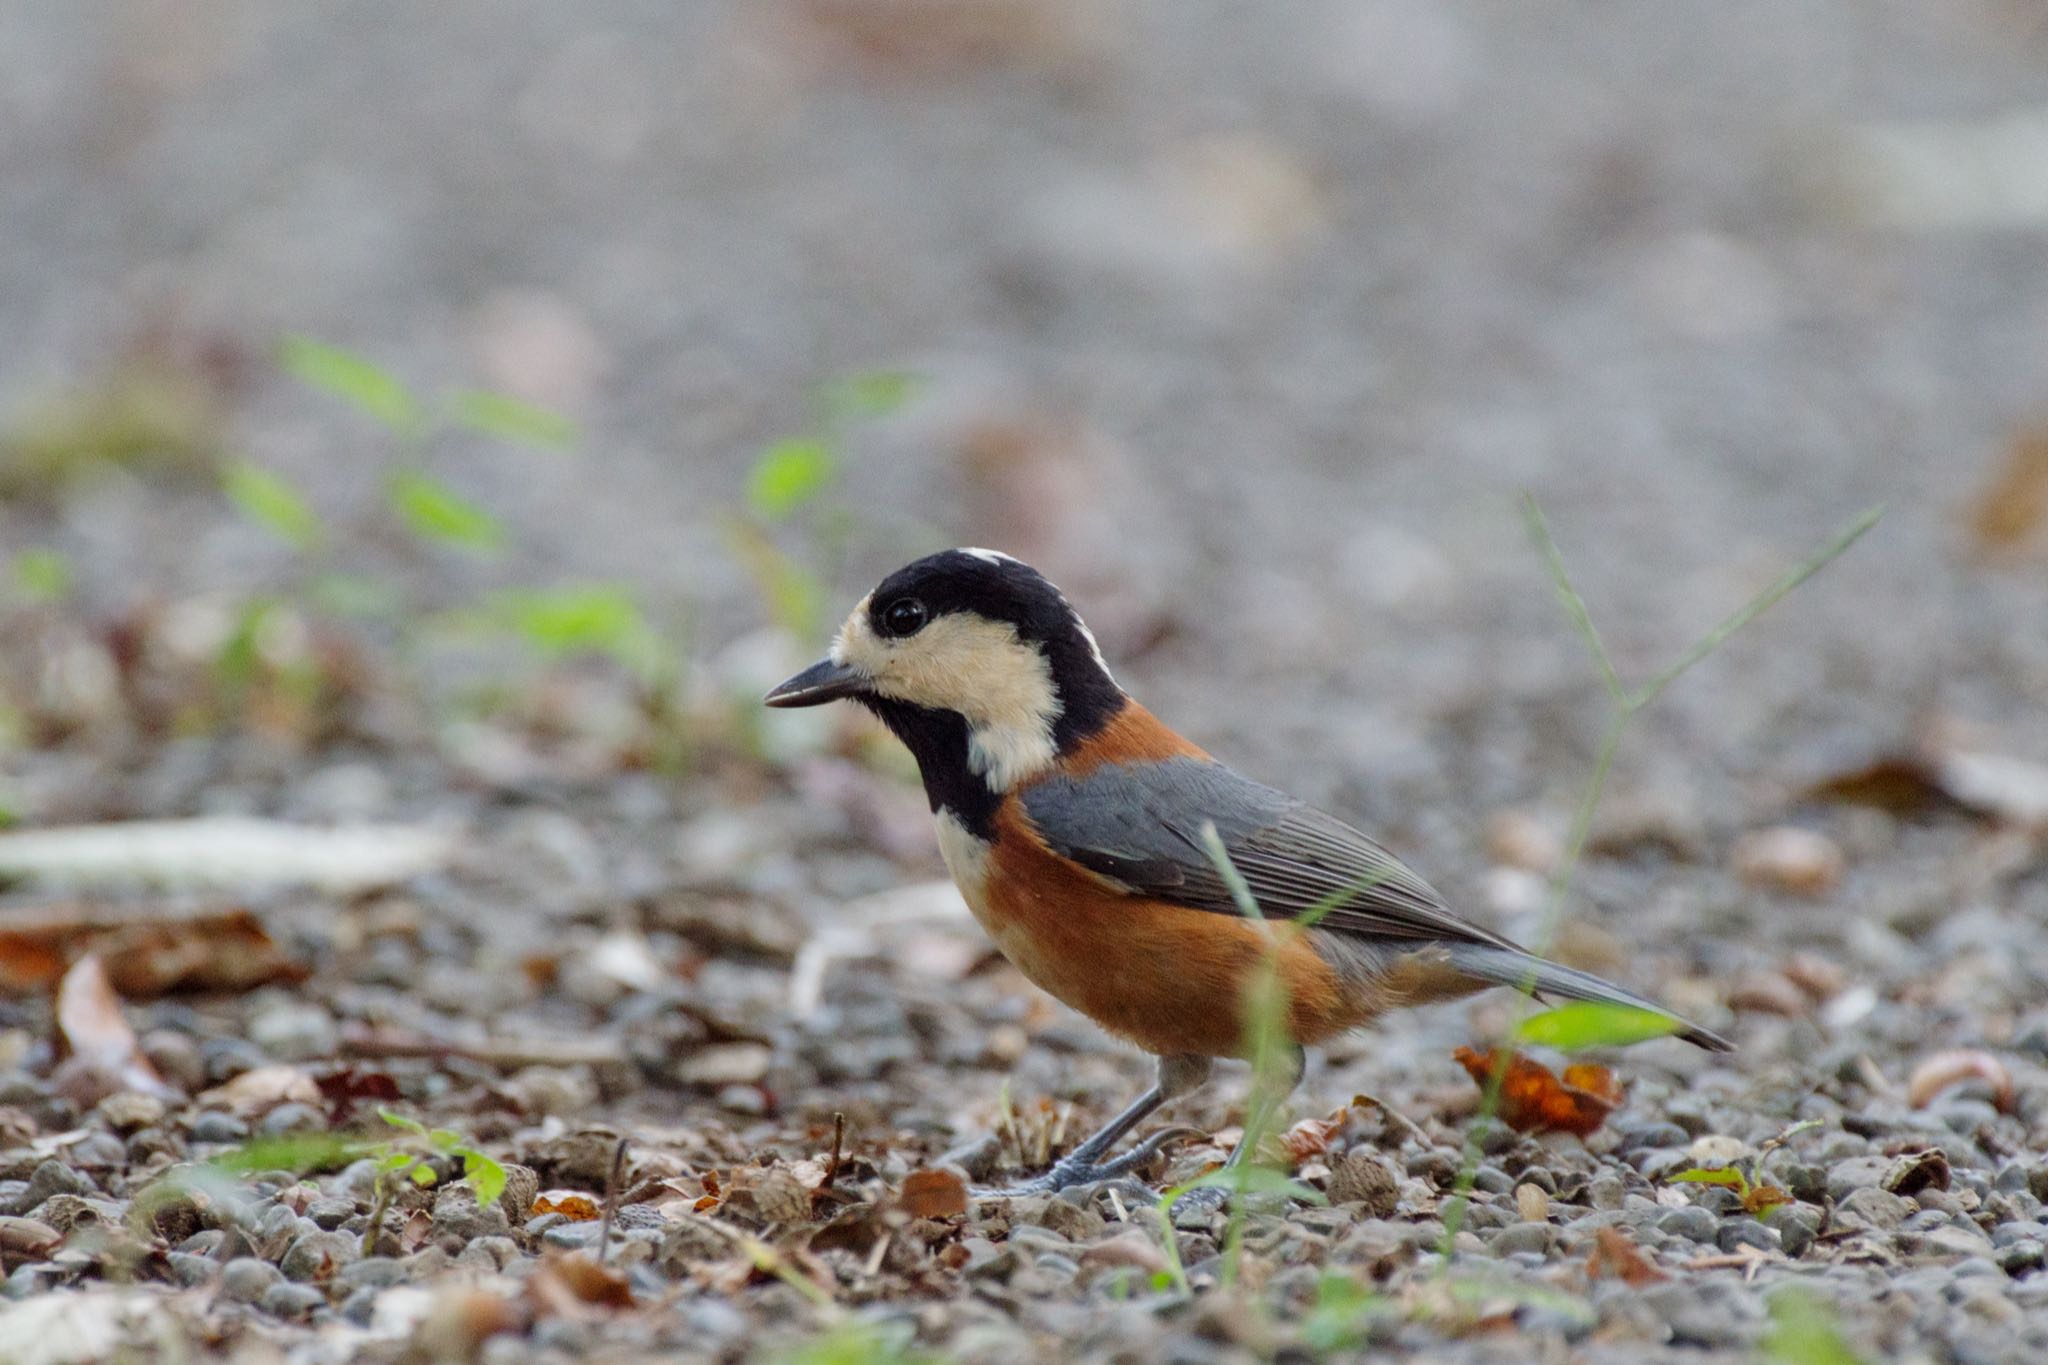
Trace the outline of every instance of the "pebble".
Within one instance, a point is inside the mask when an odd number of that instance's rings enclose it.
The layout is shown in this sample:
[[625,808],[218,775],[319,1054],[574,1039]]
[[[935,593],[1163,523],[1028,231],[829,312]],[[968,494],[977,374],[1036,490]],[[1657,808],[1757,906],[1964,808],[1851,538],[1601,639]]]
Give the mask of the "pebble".
[[326,1296],[319,1290],[305,1284],[283,1283],[272,1286],[261,1298],[261,1308],[274,1316],[289,1320],[299,1320],[309,1316],[315,1310],[326,1306]]
[[227,1263],[221,1272],[220,1293],[229,1299],[253,1303],[258,1302],[273,1286],[282,1282],[283,1277],[279,1269],[268,1262],[254,1257],[240,1257]]
[[1781,1251],[1781,1238],[1775,1230],[1763,1223],[1751,1218],[1737,1218],[1722,1223],[1715,1234],[1716,1244],[1723,1253],[1735,1253],[1740,1247],[1749,1246],[1772,1252]]
[[320,1110],[304,1103],[288,1102],[273,1107],[261,1120],[260,1131],[266,1136],[277,1137],[300,1133],[324,1132],[328,1126],[327,1116]]
[[406,1278],[406,1267],[399,1259],[383,1256],[372,1256],[359,1259],[341,1267],[338,1277],[343,1284],[357,1288],[387,1288],[404,1282]]
[[1520,1253],[1529,1253],[1541,1256],[1548,1255],[1557,1231],[1546,1223],[1528,1222],[1516,1222],[1502,1229],[1493,1239],[1492,1248],[1497,1255],[1505,1256]]
[[360,1245],[359,1240],[339,1232],[316,1229],[298,1235],[280,1259],[279,1268],[288,1279],[301,1282],[326,1280],[343,1268],[359,1259]]
[[192,1121],[190,1131],[192,1141],[208,1143],[238,1143],[244,1141],[249,1135],[248,1125],[240,1118],[222,1111],[209,1110],[200,1112]]
[[316,1198],[307,1205],[306,1217],[318,1227],[327,1230],[336,1230],[356,1215],[358,1207],[354,1200],[331,1198]]
[[1768,1211],[1762,1219],[1764,1226],[1776,1232],[1782,1249],[1788,1257],[1799,1258],[1811,1247],[1819,1229],[1821,1220],[1818,1211],[1809,1206],[1800,1204],[1781,1204]]
[[1712,1243],[1716,1240],[1719,1221],[1711,1211],[1696,1204],[1670,1210],[1657,1220],[1657,1229],[1668,1234],[1683,1237],[1695,1242]]

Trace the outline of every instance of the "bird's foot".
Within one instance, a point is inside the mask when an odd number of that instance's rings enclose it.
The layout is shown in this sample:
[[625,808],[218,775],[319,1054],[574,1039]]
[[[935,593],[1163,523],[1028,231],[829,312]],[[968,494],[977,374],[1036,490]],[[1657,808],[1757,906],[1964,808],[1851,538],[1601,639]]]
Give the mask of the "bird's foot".
[[1224,1208],[1231,1192],[1222,1186],[1205,1185],[1187,1191],[1174,1201],[1169,1210],[1169,1217],[1175,1226],[1187,1230],[1207,1230],[1214,1214]]
[[1183,1127],[1170,1127],[1145,1138],[1123,1155],[1107,1160],[1093,1161],[1081,1150],[1060,1159],[1044,1173],[1015,1186],[1000,1188],[976,1188],[970,1192],[973,1198],[1015,1198],[1056,1193],[1077,1186],[1111,1184],[1124,1197],[1147,1204],[1157,1203],[1157,1195],[1130,1177],[1130,1173],[1148,1163],[1168,1143],[1199,1135],[1198,1131]]

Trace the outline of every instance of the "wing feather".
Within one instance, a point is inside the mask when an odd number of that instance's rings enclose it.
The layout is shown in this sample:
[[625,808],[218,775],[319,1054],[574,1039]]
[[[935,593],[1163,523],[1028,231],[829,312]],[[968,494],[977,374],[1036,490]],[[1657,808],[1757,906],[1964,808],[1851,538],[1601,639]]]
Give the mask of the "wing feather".
[[1206,759],[1176,758],[1101,766],[1079,777],[1052,775],[1020,791],[1025,812],[1054,850],[1141,895],[1216,913],[1239,913],[1227,886],[1207,854],[1201,831],[1213,824],[1265,916],[1293,920],[1329,905],[1318,927],[1375,937],[1513,946],[1509,941],[1456,915],[1428,884],[1365,834],[1293,798]]

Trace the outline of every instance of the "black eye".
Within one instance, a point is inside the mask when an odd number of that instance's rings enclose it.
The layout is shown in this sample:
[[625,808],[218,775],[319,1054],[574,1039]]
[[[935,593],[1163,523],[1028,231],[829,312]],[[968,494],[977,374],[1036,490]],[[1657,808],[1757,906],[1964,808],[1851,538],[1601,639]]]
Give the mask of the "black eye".
[[922,601],[913,597],[904,597],[888,605],[882,616],[882,624],[886,634],[896,637],[905,637],[915,634],[928,620],[927,609]]

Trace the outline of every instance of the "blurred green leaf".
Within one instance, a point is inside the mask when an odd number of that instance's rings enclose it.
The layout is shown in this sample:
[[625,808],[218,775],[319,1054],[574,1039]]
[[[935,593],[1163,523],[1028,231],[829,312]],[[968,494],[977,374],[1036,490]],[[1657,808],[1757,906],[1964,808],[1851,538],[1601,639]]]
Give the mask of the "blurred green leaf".
[[1393,1301],[1344,1274],[1332,1271],[1324,1274],[1317,1280],[1315,1301],[1302,1324],[1302,1340],[1315,1352],[1354,1351],[1367,1344],[1374,1320],[1399,1317],[1402,1311]]
[[416,1185],[423,1187],[430,1186],[437,1182],[438,1176],[432,1167],[424,1162],[420,1162],[412,1167],[408,1178]]
[[227,467],[223,475],[223,490],[245,517],[301,551],[315,550],[325,537],[323,524],[300,494],[282,478],[247,461],[239,461]]
[[465,1164],[465,1175],[472,1188],[479,1207],[488,1207],[497,1201],[504,1191],[508,1182],[507,1172],[501,1163],[476,1149],[464,1147],[459,1150]]
[[921,382],[918,376],[902,371],[878,370],[850,375],[828,385],[823,392],[827,411],[834,420],[881,417],[897,412],[917,391]]
[[32,549],[21,552],[14,558],[12,570],[17,587],[24,595],[37,602],[48,603],[59,601],[69,594],[72,584],[71,570],[67,560],[58,552],[47,549]]
[[502,593],[496,601],[497,615],[534,650],[554,658],[587,653],[609,656],[640,672],[657,669],[666,650],[628,591],[615,586],[575,585],[551,589]]
[[1783,1289],[1769,1297],[1768,1306],[1772,1325],[1760,1343],[1763,1358],[1784,1365],[1863,1365],[1863,1358],[1844,1340],[1833,1312],[1813,1294],[1795,1289]]
[[503,526],[496,518],[439,481],[415,471],[402,471],[392,477],[390,488],[391,504],[411,531],[423,539],[474,550],[494,550],[501,547],[507,535]]
[[355,353],[299,335],[287,335],[280,344],[279,363],[295,377],[349,403],[396,432],[408,436],[416,435],[425,423],[419,405],[409,389],[392,374]]
[[1520,1043],[1551,1047],[1568,1052],[1607,1046],[1624,1046],[1671,1035],[1684,1028],[1682,1021],[1661,1012],[1623,1004],[1577,1000],[1530,1017],[1517,1026],[1514,1037]]
[[790,439],[773,444],[758,459],[750,475],[748,490],[749,505],[758,516],[771,521],[784,519],[823,492],[834,476],[836,461],[826,444],[812,439]]
[[324,574],[313,579],[308,586],[309,600],[320,610],[337,616],[365,618],[387,617],[396,614],[401,604],[400,591],[392,584],[362,577],[340,574]]
[[1732,1168],[1689,1168],[1666,1177],[1668,1181],[1675,1183],[1695,1183],[1731,1187],[1739,1190],[1747,1187],[1749,1182],[1741,1172]]
[[560,450],[572,447],[577,442],[578,432],[575,423],[565,416],[505,394],[480,390],[466,390],[452,395],[448,401],[449,418],[459,426],[500,439],[543,448]]
[[424,1124],[414,1119],[387,1109],[380,1108],[378,1112],[381,1119],[388,1124],[424,1138],[428,1131]]
[[312,1171],[338,1169],[363,1155],[367,1145],[360,1139],[336,1133],[303,1133],[278,1137],[256,1139],[214,1156],[209,1164],[222,1170],[238,1174],[278,1170],[301,1174]]

